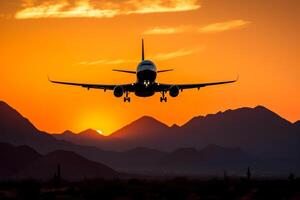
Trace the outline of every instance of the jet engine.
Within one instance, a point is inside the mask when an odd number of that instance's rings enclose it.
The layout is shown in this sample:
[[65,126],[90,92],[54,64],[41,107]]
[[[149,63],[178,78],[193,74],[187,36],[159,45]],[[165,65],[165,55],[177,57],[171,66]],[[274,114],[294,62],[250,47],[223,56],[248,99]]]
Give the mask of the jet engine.
[[173,97],[177,97],[179,93],[179,89],[178,86],[174,85],[172,86],[171,87],[169,91],[170,96]]
[[119,97],[123,96],[124,92],[124,91],[123,87],[119,86],[116,86],[114,89],[114,95],[115,97]]

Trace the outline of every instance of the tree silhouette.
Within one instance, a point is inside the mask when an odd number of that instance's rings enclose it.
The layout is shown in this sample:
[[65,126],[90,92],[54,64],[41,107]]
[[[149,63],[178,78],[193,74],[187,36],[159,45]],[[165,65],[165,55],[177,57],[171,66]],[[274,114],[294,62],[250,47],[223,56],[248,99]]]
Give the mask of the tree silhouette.
[[247,177],[248,183],[250,181],[251,177],[251,172],[250,167],[248,167],[247,172]]
[[59,185],[60,187],[61,179],[61,167],[59,163],[57,166],[56,172],[54,174],[54,185],[58,187]]
[[224,182],[227,183],[228,182],[228,178],[227,171],[225,169],[223,174]]

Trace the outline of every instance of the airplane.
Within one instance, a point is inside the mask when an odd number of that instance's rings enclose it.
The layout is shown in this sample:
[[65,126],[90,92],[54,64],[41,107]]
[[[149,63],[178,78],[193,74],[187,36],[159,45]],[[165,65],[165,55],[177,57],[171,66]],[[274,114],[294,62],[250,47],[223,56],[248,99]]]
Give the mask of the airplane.
[[172,69],[158,70],[155,64],[150,60],[145,60],[144,45],[144,41],[142,38],[142,44],[141,61],[138,65],[136,71],[127,70],[119,69],[113,69],[113,71],[134,74],[136,75],[136,80],[134,83],[124,84],[114,84],[110,85],[106,84],[95,84],[83,83],[65,82],[52,80],[48,78],[49,81],[56,84],[62,84],[76,86],[80,86],[88,89],[95,89],[112,90],[115,97],[121,98],[125,94],[124,98],[124,102],[130,102],[129,93],[133,93],[139,97],[148,97],[152,96],[157,92],[161,92],[160,102],[167,102],[167,97],[164,95],[168,92],[171,97],[177,97],[182,90],[188,89],[197,88],[198,90],[203,87],[217,85],[232,83],[236,82],[239,79],[219,82],[215,82],[192,84],[168,84],[160,83],[156,82],[157,74],[174,70]]

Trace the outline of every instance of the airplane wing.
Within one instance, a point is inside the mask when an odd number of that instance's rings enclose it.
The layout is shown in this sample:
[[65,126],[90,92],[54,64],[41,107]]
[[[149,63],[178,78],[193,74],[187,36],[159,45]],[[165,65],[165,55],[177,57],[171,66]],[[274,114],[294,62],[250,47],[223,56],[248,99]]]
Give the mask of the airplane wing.
[[136,74],[136,71],[126,70],[117,69],[113,69],[112,71],[121,72],[127,73]]
[[48,78],[48,79],[51,83],[60,84],[76,86],[80,86],[89,89],[99,89],[108,90],[112,90],[117,86],[121,86],[123,87],[125,91],[133,91],[133,88],[134,84],[127,84],[115,85],[99,84],[94,84],[82,83],[66,82],[52,80]]
[[202,87],[217,85],[233,83],[237,81],[239,79],[237,78],[236,80],[232,80],[219,82],[200,83],[196,84],[158,84],[158,88],[157,86],[158,91],[168,91],[171,87],[175,85],[177,86],[179,90],[190,89],[195,88],[200,89]]
[[167,69],[165,70],[158,70],[157,73],[167,72],[172,71],[174,70],[172,69]]

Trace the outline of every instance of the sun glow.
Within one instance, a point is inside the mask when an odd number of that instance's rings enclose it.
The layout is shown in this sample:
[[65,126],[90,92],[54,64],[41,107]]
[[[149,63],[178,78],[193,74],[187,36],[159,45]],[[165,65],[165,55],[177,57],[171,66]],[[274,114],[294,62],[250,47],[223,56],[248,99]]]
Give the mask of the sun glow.
[[97,133],[101,135],[104,135],[103,132],[104,131],[98,130],[97,129]]

